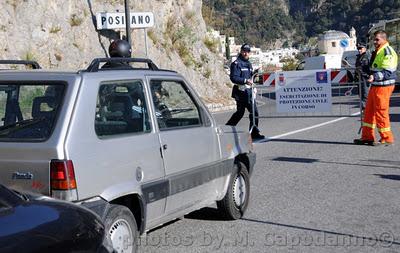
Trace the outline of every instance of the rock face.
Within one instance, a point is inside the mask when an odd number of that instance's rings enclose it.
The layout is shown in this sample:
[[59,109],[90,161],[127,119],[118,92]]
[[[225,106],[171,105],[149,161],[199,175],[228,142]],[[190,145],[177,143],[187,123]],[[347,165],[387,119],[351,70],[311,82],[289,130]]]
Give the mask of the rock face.
[[[111,41],[119,37],[125,31],[96,30],[95,17],[97,12],[124,12],[124,0],[119,0],[5,0],[0,3],[0,14],[1,18],[0,29],[0,59],[12,59],[37,60],[44,69],[63,69],[76,70],[86,68],[93,58],[107,56],[107,50]],[[209,107],[213,110],[230,107],[235,103],[230,97],[230,88],[232,84],[223,69],[222,59],[212,52],[205,46],[206,34],[206,26],[201,14],[202,0],[154,0],[148,1],[130,0],[130,10],[136,12],[150,11],[154,13],[155,24],[153,28],[145,30],[132,30],[131,35],[134,57],[146,57],[145,42],[145,32],[147,32],[148,56],[160,67],[178,71],[192,84]]]

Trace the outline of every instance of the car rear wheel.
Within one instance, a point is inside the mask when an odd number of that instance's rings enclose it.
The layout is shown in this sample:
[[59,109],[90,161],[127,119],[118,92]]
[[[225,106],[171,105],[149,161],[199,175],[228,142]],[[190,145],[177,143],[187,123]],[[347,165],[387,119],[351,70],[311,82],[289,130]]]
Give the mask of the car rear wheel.
[[114,251],[120,253],[132,253],[137,251],[137,234],[138,234],[136,222],[134,217],[131,211],[127,207],[120,205],[111,204],[106,216],[104,223],[106,230],[108,236],[112,244]]
[[250,182],[249,175],[247,169],[244,164],[239,162],[239,163],[234,165],[234,172],[231,177],[229,182],[228,189],[225,196],[221,201],[217,201],[217,205],[220,212],[223,217],[231,220],[235,220],[241,218],[247,208],[249,200],[250,192]]

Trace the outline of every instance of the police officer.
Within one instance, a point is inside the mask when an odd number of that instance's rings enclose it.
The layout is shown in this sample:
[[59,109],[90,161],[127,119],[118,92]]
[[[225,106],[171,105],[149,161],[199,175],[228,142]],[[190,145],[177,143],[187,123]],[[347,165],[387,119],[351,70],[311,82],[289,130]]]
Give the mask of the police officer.
[[227,125],[236,126],[238,122],[242,119],[246,108],[249,112],[250,128],[254,125],[251,134],[252,139],[262,139],[265,137],[260,134],[258,127],[258,111],[255,103],[254,108],[255,122],[253,122],[253,116],[252,111],[253,109],[252,92],[251,86],[253,85],[252,79],[253,71],[252,65],[249,61],[250,50],[250,46],[247,44],[242,44],[240,52],[236,60],[231,64],[230,69],[230,79],[234,84],[232,91],[232,97],[236,100],[237,110],[231,117],[226,124]]
[[[115,58],[115,57],[122,58],[130,58],[131,56],[131,47],[129,43],[125,40],[118,39],[113,41],[110,45],[108,50],[109,52],[110,57]],[[132,69],[128,62],[120,61],[114,62],[116,61],[112,62],[108,62],[102,66],[102,69]]]
[[362,103],[362,108],[364,111],[364,109],[366,105],[366,101],[368,96],[368,92],[370,84],[367,81],[369,77],[370,71],[370,62],[369,60],[370,56],[368,52],[367,51],[366,44],[362,42],[358,42],[360,43],[357,43],[357,49],[359,53],[356,59],[355,66],[359,71],[361,75],[359,78],[360,78],[361,86],[361,92],[360,96]]

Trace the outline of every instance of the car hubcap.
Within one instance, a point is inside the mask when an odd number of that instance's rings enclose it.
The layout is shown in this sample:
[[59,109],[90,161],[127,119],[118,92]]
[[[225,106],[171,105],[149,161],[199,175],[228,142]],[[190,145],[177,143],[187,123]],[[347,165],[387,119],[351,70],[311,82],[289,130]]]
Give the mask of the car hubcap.
[[236,178],[233,185],[233,199],[235,203],[236,206],[239,207],[243,205],[245,201],[246,197],[246,183],[242,175],[239,174]]
[[109,230],[109,234],[112,242],[113,248],[119,253],[128,252],[132,252],[133,246],[133,240],[131,227],[127,221],[122,219],[119,219],[113,223]]

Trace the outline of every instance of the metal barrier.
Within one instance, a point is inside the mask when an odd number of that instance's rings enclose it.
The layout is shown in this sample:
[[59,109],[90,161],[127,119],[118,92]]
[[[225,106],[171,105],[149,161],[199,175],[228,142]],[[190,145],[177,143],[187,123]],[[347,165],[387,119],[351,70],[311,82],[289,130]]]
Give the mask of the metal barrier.
[[[262,84],[253,85],[253,111],[254,113],[254,102],[257,102],[259,115],[258,118],[279,118],[312,117],[361,117],[362,106],[361,95],[361,84],[362,80],[360,71],[355,68],[343,68],[341,69],[332,69],[330,77],[331,79],[331,95],[332,106],[330,112],[296,112],[278,113],[277,110],[275,85],[279,85],[279,77],[277,77],[278,72],[257,74],[253,75],[253,82],[256,77],[260,79]],[[316,72],[325,71],[327,70],[315,70]],[[257,89],[257,95],[255,95],[254,89]],[[253,123],[256,115],[253,113]],[[253,129],[254,125],[249,132]]]

